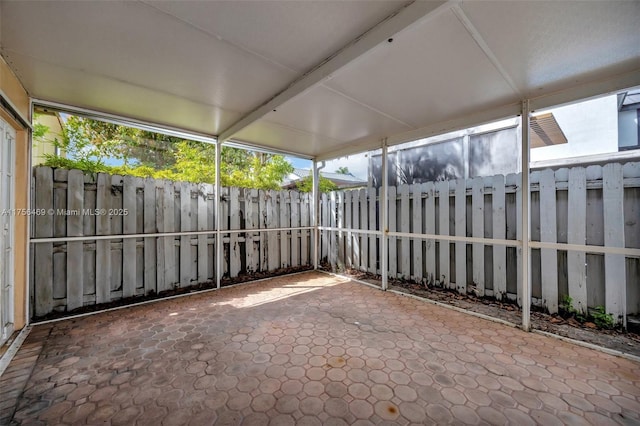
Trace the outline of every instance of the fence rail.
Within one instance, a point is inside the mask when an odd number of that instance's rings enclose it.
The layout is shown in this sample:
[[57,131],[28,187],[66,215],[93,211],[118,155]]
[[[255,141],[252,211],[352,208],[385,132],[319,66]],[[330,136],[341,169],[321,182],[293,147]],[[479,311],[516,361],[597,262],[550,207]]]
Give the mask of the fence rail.
[[[613,163],[603,166],[577,167],[531,172],[531,238],[545,247],[532,249],[532,293],[536,303],[555,313],[563,296],[570,296],[575,309],[585,312],[587,308],[602,305],[616,317],[640,312],[640,258],[617,253],[596,253],[587,249],[576,251],[553,248],[556,243],[635,249],[640,249],[640,163]],[[521,238],[521,179],[519,173],[452,181],[430,182],[388,188],[389,247],[388,268],[390,278],[413,281],[502,299],[506,298],[522,304],[519,282],[522,250],[517,241]],[[323,227],[348,230],[322,230],[320,239],[322,259],[334,269],[353,268],[380,275],[380,232],[379,215],[379,193],[372,188],[322,194],[320,214]],[[452,236],[453,241],[423,237],[426,235]]]
[[[124,298],[155,293],[215,281],[215,248],[214,185],[198,184],[102,174],[92,175],[81,171],[36,167],[33,176],[33,207],[48,213],[32,217],[32,302],[35,316],[39,317],[54,311],[69,311],[86,305],[106,303]],[[311,223],[309,195],[292,191],[267,191],[238,188],[222,188],[220,210],[222,215],[221,230],[224,258],[222,263],[224,276],[231,278],[258,273],[311,265]]]

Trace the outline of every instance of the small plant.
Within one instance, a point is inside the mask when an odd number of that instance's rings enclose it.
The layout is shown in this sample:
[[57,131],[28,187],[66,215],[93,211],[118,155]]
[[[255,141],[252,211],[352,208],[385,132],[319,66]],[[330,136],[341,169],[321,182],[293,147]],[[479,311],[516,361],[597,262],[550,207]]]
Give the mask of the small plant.
[[605,329],[611,329],[615,326],[613,315],[609,313],[606,313],[605,306],[597,306],[592,314],[593,320],[597,327]]
[[566,295],[562,297],[562,299],[560,307],[562,310],[571,316],[577,313],[577,311],[573,306],[573,300],[570,296]]

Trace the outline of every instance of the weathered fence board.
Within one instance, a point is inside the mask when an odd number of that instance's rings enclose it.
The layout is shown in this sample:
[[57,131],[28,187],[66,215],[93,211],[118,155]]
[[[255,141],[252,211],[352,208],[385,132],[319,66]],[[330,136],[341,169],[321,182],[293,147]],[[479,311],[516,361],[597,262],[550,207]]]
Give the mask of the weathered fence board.
[[[493,238],[500,239],[506,239],[506,208],[505,185],[505,178],[501,175],[493,176],[492,183],[492,202]],[[506,247],[502,245],[493,245],[493,293],[497,300],[502,300],[506,297],[507,289],[506,262]]]
[[[399,214],[399,232],[406,233],[410,233],[411,231],[410,225],[411,225],[409,208],[410,202],[410,189],[409,185],[405,184],[398,187],[398,195],[400,199]],[[411,261],[410,248],[411,240],[408,238],[401,238],[398,255],[399,261],[399,271],[398,278],[409,279],[411,275]]]
[[[446,236],[450,235],[449,230],[450,219],[449,214],[449,182],[447,181],[436,182],[436,187],[439,198],[438,206],[439,222],[438,234],[441,235]],[[439,248],[439,272],[438,276],[439,280],[439,285],[446,288],[450,286],[450,242],[445,240],[440,240],[438,244]]]
[[[397,217],[396,213],[397,209],[397,193],[395,187],[388,187],[388,228],[389,232],[396,232],[397,221]],[[397,237],[392,236],[388,238],[388,257],[389,255],[388,266],[389,270],[388,275],[391,277],[397,277],[397,261],[398,257],[397,252]]]
[[[302,265],[306,265],[310,263],[310,252],[309,252],[312,233],[309,229],[301,231],[302,238],[301,236],[300,248],[301,252],[300,263]],[[308,193],[304,194],[301,194],[300,203],[300,223],[302,227],[307,227],[311,225],[310,204],[310,198]]]
[[[608,247],[624,247],[624,226],[623,181],[623,170],[620,164],[613,163],[603,166],[603,191],[604,245]],[[605,258],[605,302],[606,312],[613,315],[616,321],[626,314],[626,291],[625,268],[625,259],[623,255],[606,253]]]
[[[111,271],[111,242],[107,240],[97,240],[96,245],[96,281],[95,286],[96,304],[105,303],[111,300],[110,293]],[[97,179],[97,185],[96,208],[100,211],[107,211],[110,207],[111,181],[109,176],[104,174],[98,174]],[[108,214],[101,214],[96,217],[96,235],[110,235],[110,222]],[[148,269],[153,275],[150,279],[150,284],[153,279],[153,285],[149,287],[155,289],[155,255],[151,257],[154,266]],[[152,212],[154,218],[155,216],[155,210],[152,206]],[[147,224],[145,215],[145,225]],[[145,276],[145,286],[147,285]],[[153,194],[151,203],[153,203]],[[156,248],[154,243],[153,248]],[[155,218],[153,223],[155,224]],[[155,230],[149,232],[154,232]]]
[[[360,229],[359,196],[359,190],[348,191],[352,196],[352,229]],[[360,239],[360,234],[356,233],[352,234],[353,248],[353,262],[352,267],[356,269],[360,267],[360,254],[361,250]]]
[[[568,221],[567,240],[568,244],[585,244],[586,240],[586,209],[580,208],[575,209],[570,206],[582,206],[586,205],[586,173],[584,168],[580,167],[570,169],[569,176],[568,205],[570,210],[568,213],[570,217]],[[587,311],[587,299],[586,262],[586,252],[568,251],[567,257],[568,291],[573,303],[573,308],[584,315]]]
[[[433,182],[429,182],[425,184],[425,194],[424,211],[423,216],[425,233],[433,235],[436,233],[435,199],[435,186]],[[437,279],[436,270],[436,241],[433,239],[427,239],[425,243],[426,252],[426,259],[425,263],[426,269],[427,284],[434,285]],[[389,259],[390,264],[392,259]]]
[[[344,218],[344,227],[347,229],[352,229],[352,211],[353,207],[352,202],[352,191],[348,190],[344,194],[344,205],[345,209]],[[353,268],[353,240],[352,242],[353,235],[351,231],[347,231],[345,241],[345,264],[347,268]]]
[[[361,188],[360,193],[360,229],[365,230],[369,229],[368,224],[367,194],[367,190]],[[368,236],[365,234],[361,234],[360,237],[361,250],[360,263],[360,267],[362,271],[367,271],[367,264],[369,251]]]
[[[83,271],[82,267],[83,251],[83,242],[69,242],[67,245],[67,263],[66,261],[67,279],[66,291],[67,297],[67,305],[69,310],[82,307],[84,291],[83,290]],[[81,212],[83,208],[84,182],[84,177],[82,171],[76,170],[71,170],[68,175],[67,198],[67,206],[69,214],[67,214],[67,236],[82,236],[82,217]]]
[[[131,176],[125,176],[123,183],[123,208],[121,212],[123,217],[123,234],[136,234],[137,210],[136,189],[137,179]],[[135,296],[137,265],[136,240],[131,238],[123,239],[123,284],[122,286],[124,298]],[[68,309],[72,309],[68,304]]]
[[[377,230],[377,210],[378,212],[377,203],[377,192],[375,188],[369,192],[368,202],[369,202],[368,208],[369,224],[368,229],[371,231]],[[368,260],[369,264],[368,273],[377,274],[377,236],[371,232],[368,236],[369,240],[369,258]]]
[[[472,236],[478,238],[484,238],[484,179],[480,177],[472,180]],[[485,275],[484,244],[474,243],[472,246],[472,259],[473,282],[476,287],[477,294],[484,297],[485,291]]]
[[[409,192],[414,195],[411,200],[412,206],[411,217],[412,215],[412,223],[411,232],[418,234],[423,233],[422,204],[422,191],[425,185],[419,184],[417,185],[412,185]],[[411,260],[412,272],[412,279],[418,282],[422,282],[423,274],[423,239],[419,238],[415,238],[411,241],[413,257]]]
[[[555,179],[553,170],[548,169],[541,172],[539,177],[540,187],[540,242],[557,243],[556,202]],[[558,312],[558,271],[557,250],[553,249],[541,249],[541,288],[543,302],[551,314]]]
[[[35,269],[34,274],[35,316],[41,316],[51,312],[53,305],[53,243],[37,244],[34,248],[34,265]],[[35,183],[35,198],[32,204],[36,209],[43,209],[48,210],[54,205],[53,182],[53,171],[49,168],[37,168],[34,173]],[[47,214],[35,216],[34,238],[48,238],[53,237],[53,223],[54,215]]]

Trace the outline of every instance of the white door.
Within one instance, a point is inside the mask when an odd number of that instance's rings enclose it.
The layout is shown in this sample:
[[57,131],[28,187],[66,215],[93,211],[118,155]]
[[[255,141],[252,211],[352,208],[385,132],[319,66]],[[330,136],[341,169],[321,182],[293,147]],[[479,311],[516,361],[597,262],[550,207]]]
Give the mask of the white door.
[[14,197],[15,141],[16,134],[15,130],[0,118],[0,346],[13,334],[14,300],[14,278],[13,257],[14,235],[14,211],[10,210],[15,208]]

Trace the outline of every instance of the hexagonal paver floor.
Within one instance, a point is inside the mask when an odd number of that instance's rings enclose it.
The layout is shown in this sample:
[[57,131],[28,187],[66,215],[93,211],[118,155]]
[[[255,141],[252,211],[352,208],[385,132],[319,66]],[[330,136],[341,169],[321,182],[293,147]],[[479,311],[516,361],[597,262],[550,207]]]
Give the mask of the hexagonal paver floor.
[[431,424],[637,424],[640,420],[640,365],[631,361],[513,328],[320,273],[311,272],[34,327],[23,347],[0,380],[0,422],[35,424],[241,424],[252,425]]

